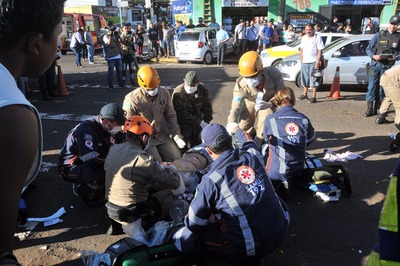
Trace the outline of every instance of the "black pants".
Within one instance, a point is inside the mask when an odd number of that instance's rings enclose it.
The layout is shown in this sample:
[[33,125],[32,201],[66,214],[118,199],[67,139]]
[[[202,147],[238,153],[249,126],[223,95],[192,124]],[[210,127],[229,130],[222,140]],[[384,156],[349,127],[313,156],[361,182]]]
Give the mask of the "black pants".
[[237,59],[241,59],[240,58],[243,54],[244,53],[246,52],[247,46],[247,39],[239,39],[237,43],[238,45],[237,52],[236,57],[237,55]]

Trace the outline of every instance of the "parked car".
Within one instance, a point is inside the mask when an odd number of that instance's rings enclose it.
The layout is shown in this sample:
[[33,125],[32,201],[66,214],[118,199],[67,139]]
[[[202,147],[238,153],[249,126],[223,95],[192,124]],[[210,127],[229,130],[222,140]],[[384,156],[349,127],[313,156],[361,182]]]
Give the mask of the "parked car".
[[[264,67],[270,66],[279,67],[280,64],[283,58],[291,55],[299,53],[299,50],[301,39],[298,39],[290,44],[277,46],[265,49],[260,54]],[[338,39],[349,35],[350,34],[338,33],[318,33],[325,45],[326,45]]]
[[[214,28],[204,27],[206,28],[196,28],[188,30],[182,32],[179,38],[176,43],[175,51],[175,55],[178,63],[188,61],[199,62],[203,62],[210,65],[217,56],[217,51],[216,34],[217,30]],[[232,47],[233,38],[231,37],[227,43],[227,47],[226,54],[233,53],[233,45]]]
[[[332,84],[336,71],[336,67],[340,66],[340,83],[348,85],[366,85],[368,82],[368,78],[366,68],[367,63],[369,63],[371,59],[366,53],[366,48],[373,35],[371,34],[367,34],[365,35],[349,35],[333,42],[327,45],[323,51],[324,58],[329,61],[327,67],[323,72],[323,84]],[[285,81],[295,82],[298,87],[301,87],[301,67],[299,54],[295,54],[284,58],[279,68]]]

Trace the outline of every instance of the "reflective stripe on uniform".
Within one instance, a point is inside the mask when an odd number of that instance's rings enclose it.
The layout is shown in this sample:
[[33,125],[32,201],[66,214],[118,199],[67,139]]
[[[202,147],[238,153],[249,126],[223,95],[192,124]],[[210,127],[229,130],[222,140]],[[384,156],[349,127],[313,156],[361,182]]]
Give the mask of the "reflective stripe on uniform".
[[90,152],[82,156],[80,156],[81,161],[84,162],[88,161],[94,158],[95,158],[101,154],[95,151],[91,151],[93,152]]
[[278,155],[281,160],[279,160],[279,173],[284,174],[286,173],[286,164],[284,163],[286,160],[285,151],[283,148],[283,142],[281,137],[280,136],[277,124],[275,118],[274,118],[270,120],[272,132],[275,137],[276,135],[277,140],[277,144],[276,146],[278,150]]
[[228,186],[226,182],[221,175],[214,171],[209,177],[214,183],[221,185],[221,194],[224,198],[231,209],[233,213],[239,220],[240,227],[242,231],[244,237],[246,249],[246,254],[249,256],[255,256],[255,245],[254,240],[251,229],[248,222],[246,217]]
[[204,226],[207,225],[208,221],[208,219],[203,219],[195,215],[195,214],[192,207],[191,206],[189,207],[188,216],[189,220],[193,223],[200,226]]

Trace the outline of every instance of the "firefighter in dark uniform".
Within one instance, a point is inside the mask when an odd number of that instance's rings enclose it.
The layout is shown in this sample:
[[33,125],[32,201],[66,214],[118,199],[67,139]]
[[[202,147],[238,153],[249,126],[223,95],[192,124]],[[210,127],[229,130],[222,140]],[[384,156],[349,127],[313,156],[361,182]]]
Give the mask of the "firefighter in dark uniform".
[[100,115],[92,117],[82,122],[70,131],[64,144],[60,152],[58,171],[61,177],[65,180],[76,184],[77,192],[81,198],[85,200],[90,206],[96,207],[104,203],[104,187],[105,179],[104,162],[110,147],[115,141],[114,135],[121,131],[121,127],[124,123],[125,119],[122,107],[115,103],[111,103],[104,106],[100,111]]
[[264,257],[270,253],[281,243],[287,232],[289,216],[280,200],[276,195],[266,173],[262,156],[256,143],[242,130],[237,127],[233,129],[236,138],[242,144],[242,148],[233,148],[232,143],[232,138],[224,127],[219,124],[209,124],[202,130],[201,137],[207,153],[214,159],[196,190],[196,194],[190,205],[188,214],[184,221],[185,226],[178,230],[174,235],[174,242],[177,248],[183,252],[197,252],[202,258],[214,255],[229,263],[236,263],[248,265],[257,264]]
[[199,79],[196,71],[189,71],[184,78],[184,83],[177,86],[174,90],[172,97],[173,103],[177,116],[177,120],[181,130],[184,140],[187,144],[188,148],[201,144],[200,133],[202,129],[213,119],[213,112],[211,99],[209,90]]
[[383,89],[379,86],[380,78],[385,71],[393,66],[400,58],[400,33],[397,32],[397,27],[400,22],[400,16],[395,15],[390,18],[388,28],[389,29],[375,33],[366,49],[366,52],[371,59],[368,70],[369,81],[368,84],[368,90],[366,94],[367,109],[363,114],[364,117],[369,117],[377,114],[383,97]]

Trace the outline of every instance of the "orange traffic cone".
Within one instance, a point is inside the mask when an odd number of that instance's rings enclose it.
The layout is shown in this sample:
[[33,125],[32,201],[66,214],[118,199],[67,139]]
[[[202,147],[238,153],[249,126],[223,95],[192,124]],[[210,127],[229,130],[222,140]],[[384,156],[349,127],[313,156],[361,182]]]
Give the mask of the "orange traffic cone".
[[340,67],[338,66],[337,65],[336,70],[332,85],[331,84],[330,94],[326,97],[333,99],[342,99],[345,97],[340,96]]
[[61,96],[66,96],[72,93],[70,92],[68,92],[68,88],[66,86],[63,74],[60,65],[58,65],[58,71],[57,69],[58,75],[58,94]]

